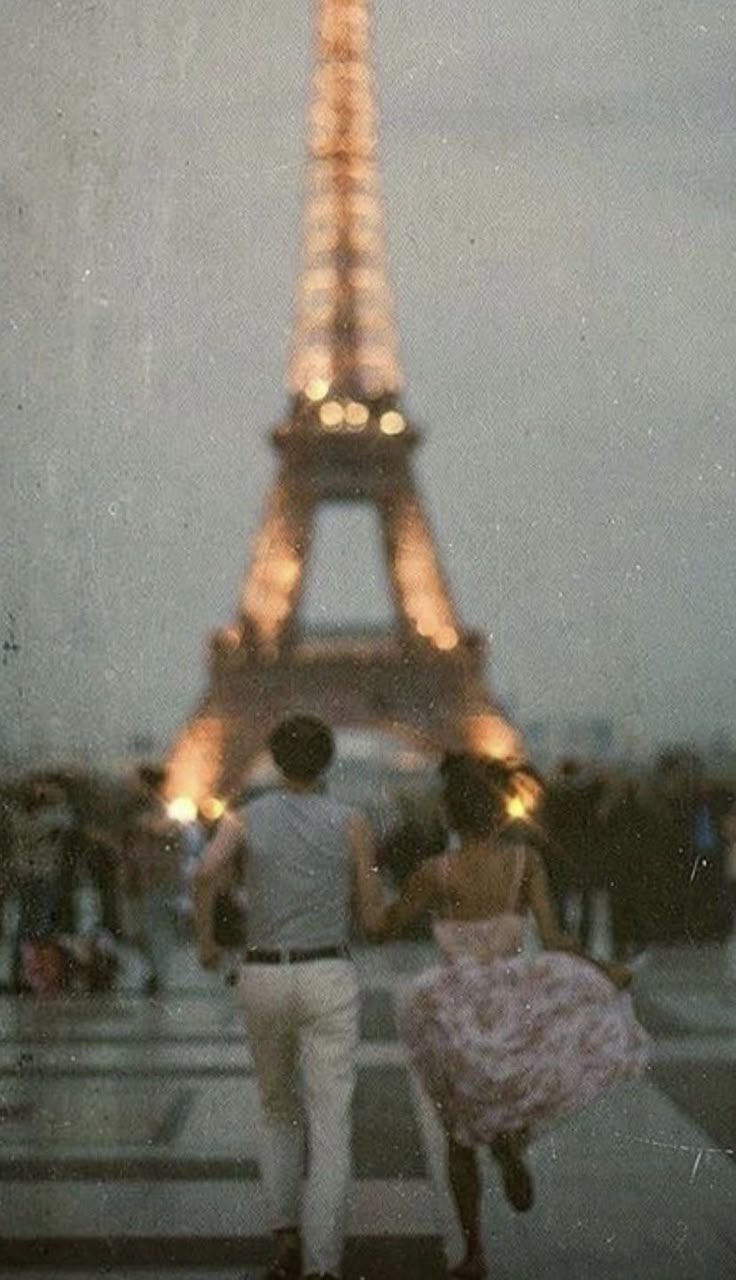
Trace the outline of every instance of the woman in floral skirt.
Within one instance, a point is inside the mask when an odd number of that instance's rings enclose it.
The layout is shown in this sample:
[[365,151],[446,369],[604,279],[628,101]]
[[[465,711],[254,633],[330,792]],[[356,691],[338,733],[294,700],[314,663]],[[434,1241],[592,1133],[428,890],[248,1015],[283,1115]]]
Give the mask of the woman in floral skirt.
[[[381,939],[396,936],[428,909],[434,914],[433,932],[442,960],[413,983],[403,1009],[402,1029],[414,1065],[448,1136],[448,1175],[466,1246],[465,1256],[451,1274],[464,1280],[479,1280],[487,1273],[480,1232],[480,1181],[476,1150],[487,1146],[499,1167],[507,1199],[519,1211],[530,1209],[535,1194],[524,1156],[528,1142],[555,1122],[590,1103],[616,1082],[640,1075],[648,1059],[648,1037],[633,1015],[630,997],[623,990],[632,978],[625,966],[601,963],[582,954],[573,940],[560,930],[552,910],[543,863],[536,849],[501,839],[509,793],[497,766],[469,757],[455,757],[443,770],[445,804],[449,822],[459,840],[458,848],[425,862],[410,878],[397,901],[387,908],[379,933]],[[544,952],[522,955],[525,916],[531,911]]]

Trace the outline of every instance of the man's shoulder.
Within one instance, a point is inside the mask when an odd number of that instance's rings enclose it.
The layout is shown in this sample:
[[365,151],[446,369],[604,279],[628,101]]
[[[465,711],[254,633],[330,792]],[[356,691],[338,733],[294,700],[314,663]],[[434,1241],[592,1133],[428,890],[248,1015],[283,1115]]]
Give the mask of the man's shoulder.
[[349,803],[333,796],[327,791],[312,793],[311,800],[314,810],[321,815],[320,821],[326,821],[331,827],[342,827],[352,824],[361,820],[362,816],[360,809]]
[[265,811],[270,808],[279,807],[283,800],[284,792],[282,788],[269,787],[239,797],[230,811],[236,818],[247,819],[248,815]]
[[254,816],[293,810],[295,805],[302,805],[305,811],[320,812],[329,816],[331,821],[340,823],[353,820],[367,821],[360,807],[332,796],[328,791],[291,792],[283,788],[274,787],[239,802],[232,812],[246,823]]

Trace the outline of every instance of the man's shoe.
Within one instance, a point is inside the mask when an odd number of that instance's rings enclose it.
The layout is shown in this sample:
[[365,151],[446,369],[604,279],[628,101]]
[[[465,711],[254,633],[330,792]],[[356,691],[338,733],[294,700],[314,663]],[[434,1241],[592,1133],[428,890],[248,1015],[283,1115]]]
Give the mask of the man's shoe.
[[301,1268],[299,1256],[296,1252],[290,1253],[274,1261],[264,1274],[263,1280],[301,1280]]
[[[277,1232],[277,1247],[276,1256],[264,1275],[262,1280],[301,1280],[302,1272],[302,1265],[301,1245],[297,1236],[292,1232],[282,1233]],[[284,1236],[288,1237],[288,1243]]]
[[263,1280],[300,1280],[301,1274],[301,1270],[297,1259],[294,1265],[291,1258],[280,1260],[275,1260],[264,1274]]

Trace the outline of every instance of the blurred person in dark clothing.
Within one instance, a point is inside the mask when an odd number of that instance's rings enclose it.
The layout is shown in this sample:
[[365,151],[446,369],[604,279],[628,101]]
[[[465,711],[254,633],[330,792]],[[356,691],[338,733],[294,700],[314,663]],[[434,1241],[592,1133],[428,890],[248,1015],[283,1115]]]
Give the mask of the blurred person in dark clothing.
[[80,844],[84,866],[97,896],[99,926],[116,938],[121,938],[122,926],[120,895],[120,877],[122,850],[121,836],[108,827],[93,819],[82,823],[80,830]]
[[602,796],[601,781],[584,769],[577,759],[567,758],[562,760],[548,783],[543,809],[543,820],[549,839],[549,850],[546,864],[553,894],[564,929],[571,933],[584,948],[589,947],[592,939],[594,899],[601,877],[600,861],[602,836],[599,812]]
[[656,830],[654,850],[655,870],[659,883],[657,927],[660,941],[672,943],[723,941],[730,930],[730,911],[726,881],[726,836],[723,825],[734,800],[727,789],[707,783],[699,757],[687,749],[674,749],[663,754],[657,762],[652,797],[652,814]]
[[643,780],[621,774],[606,778],[600,812],[602,833],[603,875],[609,898],[613,949],[616,959],[625,961],[640,953],[651,939],[657,912],[657,900],[660,890],[656,874],[655,845],[656,833],[649,792]]
[[[377,866],[387,874],[394,888],[398,890],[424,859],[435,856],[444,848],[448,837],[448,832],[437,803],[426,799],[422,805],[414,797],[402,796],[399,800],[400,819],[379,843],[377,851]],[[417,921],[408,936],[416,939],[429,935],[429,919],[422,919]]]
[[729,794],[729,803],[722,820],[721,826],[724,842],[724,866],[731,913],[731,930],[736,926],[736,799],[733,790]]
[[181,886],[181,837],[179,825],[168,816],[163,795],[167,775],[165,768],[145,764],[137,770],[138,795],[136,809],[123,836],[123,879],[130,919],[128,928],[129,938],[138,948],[144,957],[147,971],[144,983],[144,994],[155,996],[165,984],[171,951],[176,943],[174,899]]
[[22,787],[18,804],[11,813],[11,840],[14,881],[18,898],[18,918],[13,948],[11,982],[15,990],[33,990],[42,995],[52,995],[61,987],[62,973],[61,959],[56,945],[60,930],[61,907],[63,899],[65,870],[68,865],[73,822],[63,789],[56,783],[33,777]]
[[14,807],[13,795],[10,787],[0,787],[0,940],[5,932],[5,906],[13,891],[13,880],[12,839],[13,828],[12,815]]

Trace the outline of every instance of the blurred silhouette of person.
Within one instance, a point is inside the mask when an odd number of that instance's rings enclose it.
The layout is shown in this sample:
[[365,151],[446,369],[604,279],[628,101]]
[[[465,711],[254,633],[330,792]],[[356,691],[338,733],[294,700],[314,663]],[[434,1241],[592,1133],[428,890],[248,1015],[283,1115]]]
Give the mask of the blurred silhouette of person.
[[732,932],[736,924],[736,802],[730,796],[721,821],[721,826],[724,843],[724,872],[727,885],[730,905],[730,928]]
[[138,795],[136,808],[123,838],[123,879],[132,921],[129,927],[130,938],[142,953],[146,966],[143,990],[147,996],[156,996],[165,986],[171,955],[177,940],[174,910],[174,900],[181,884],[181,835],[179,825],[168,816],[163,796],[167,774],[165,768],[154,765],[142,765],[137,770]]
[[723,820],[729,808],[728,790],[715,788],[707,783],[700,758],[688,749],[676,748],[662,754],[657,762],[652,793],[652,810],[656,831],[654,858],[659,891],[657,895],[657,933],[660,940],[667,943],[723,941],[731,928],[726,883],[726,843],[723,828]]
[[609,896],[613,952],[617,959],[626,961],[641,953],[651,939],[653,918],[656,912],[655,896],[660,889],[653,874],[653,856],[656,834],[646,788],[641,780],[623,775],[609,777],[601,806],[601,819],[604,851],[604,872]]
[[[358,987],[348,947],[352,911],[364,930],[376,925],[382,903],[372,834],[365,820],[326,793],[323,776],[333,758],[334,742],[330,728],[312,716],[297,715],[280,722],[270,736],[269,747],[284,784],[224,817],[195,874],[195,917],[200,961],[205,968],[217,966],[223,954],[214,941],[214,905],[224,877],[230,878],[233,861],[242,857],[248,906],[247,942],[238,987],[244,1011],[264,1120],[263,1172],[276,1240],[276,1255],[266,1280],[295,1280],[302,1276],[337,1276],[341,1265],[350,1161],[350,1112],[358,1037]],[[305,1120],[308,1139],[307,1173],[303,1199],[300,1205]]]
[[13,836],[13,821],[12,816],[15,806],[11,788],[0,785],[0,941],[3,937],[6,925],[5,916],[5,908],[14,891],[14,876],[12,850]]
[[[593,1100],[614,1083],[640,1074],[647,1059],[648,1039],[634,1017],[629,999],[616,988],[628,984],[631,974],[623,966],[602,964],[584,956],[574,940],[558,928],[549,895],[543,861],[534,847],[505,842],[500,836],[507,817],[508,790],[499,784],[499,766],[465,757],[449,761],[442,772],[449,827],[458,835],[458,848],[423,864],[405,884],[397,901],[385,910],[375,936],[381,939],[398,936],[426,909],[434,911],[434,932],[443,962],[420,977],[409,990],[401,1026],[414,1064],[447,1134],[449,1180],[465,1242],[465,1255],[451,1274],[464,1280],[478,1280],[487,1273],[480,1231],[480,1179],[476,1148],[487,1147],[498,1165],[507,1199],[518,1212],[530,1209],[535,1194],[524,1156],[528,1142],[538,1133]],[[532,912],[545,953],[531,958],[521,955],[526,912]]]
[[[392,885],[398,889],[425,859],[436,855],[446,847],[449,834],[435,802],[418,805],[415,798],[403,796],[399,800],[400,819],[379,843],[377,859],[379,868],[388,876]],[[415,938],[427,937],[429,929],[429,920],[422,919],[415,922],[408,936]]]
[[599,816],[601,789],[599,781],[575,759],[571,757],[562,760],[549,782],[544,804],[544,819],[550,843],[547,868],[558,913],[564,928],[573,933],[584,948],[591,944],[594,924],[595,893],[600,883],[600,865],[602,838]]
[[61,989],[62,961],[58,946],[65,871],[68,863],[72,818],[63,789],[58,784],[34,777],[21,790],[20,802],[11,816],[13,866],[18,902],[18,918],[13,948],[11,983],[15,990],[31,990],[42,996],[54,995]]

